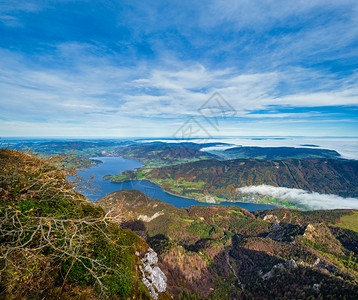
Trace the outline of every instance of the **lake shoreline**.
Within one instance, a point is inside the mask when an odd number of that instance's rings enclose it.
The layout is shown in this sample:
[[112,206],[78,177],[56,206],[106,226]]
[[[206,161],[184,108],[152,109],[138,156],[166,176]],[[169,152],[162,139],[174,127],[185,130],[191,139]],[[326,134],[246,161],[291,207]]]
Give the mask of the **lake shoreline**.
[[218,203],[210,203],[179,195],[168,191],[161,186],[161,185],[146,179],[121,179],[117,181],[110,181],[108,174],[119,174],[125,171],[132,170],[143,167],[142,163],[138,161],[117,156],[110,157],[106,156],[104,157],[92,157],[91,159],[101,160],[103,163],[91,167],[82,174],[86,176],[95,175],[96,184],[101,193],[94,195],[86,195],[87,198],[91,200],[96,201],[110,193],[115,191],[129,189],[131,190],[136,189],[144,193],[151,198],[155,199],[155,198],[166,203],[171,204],[178,208],[184,207],[188,208],[193,205],[206,205],[238,206],[249,211],[252,211],[274,209],[279,208],[275,205],[247,202],[237,202],[225,201]]
[[[142,178],[142,179],[123,179],[116,181],[112,181],[111,179],[111,182],[115,183],[119,183],[128,182],[136,180],[145,180],[153,184],[158,186],[165,192],[171,195],[183,198],[190,200],[192,200],[205,204],[220,205],[227,206],[224,204],[220,204],[223,203],[232,203],[234,206],[235,204],[236,203],[251,204],[264,205],[268,205],[273,207],[275,207],[271,209],[278,208],[285,208],[289,209],[287,207],[283,205],[280,207],[273,203],[269,203],[251,202],[233,201],[227,200],[219,202],[212,203],[210,202],[205,202],[194,198],[190,198],[179,194],[176,194],[166,189],[161,185],[146,178]],[[104,179],[107,180],[111,178],[109,178]]]

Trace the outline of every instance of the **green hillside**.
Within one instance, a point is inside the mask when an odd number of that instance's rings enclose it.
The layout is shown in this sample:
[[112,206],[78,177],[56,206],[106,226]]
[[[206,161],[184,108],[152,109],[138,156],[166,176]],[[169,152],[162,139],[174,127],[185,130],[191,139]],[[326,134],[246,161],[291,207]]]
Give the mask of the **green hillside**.
[[340,227],[352,230],[358,232],[358,211],[357,213],[347,216],[341,219],[341,223],[339,225]]
[[[152,169],[142,168],[137,171],[127,171],[122,173],[120,177],[114,176],[111,181],[123,181],[129,179],[147,179],[159,185],[166,190],[177,195],[194,198],[200,201],[205,201],[204,195],[210,195],[218,202],[225,200],[242,200],[242,194],[236,189],[240,187],[265,184],[275,186],[302,189],[307,191],[339,195],[343,197],[358,197],[358,161],[349,161],[329,159],[291,159],[274,161],[251,159],[238,159],[229,161],[206,160]],[[275,200],[270,198],[269,202],[277,204]],[[289,202],[282,204],[290,206]]]

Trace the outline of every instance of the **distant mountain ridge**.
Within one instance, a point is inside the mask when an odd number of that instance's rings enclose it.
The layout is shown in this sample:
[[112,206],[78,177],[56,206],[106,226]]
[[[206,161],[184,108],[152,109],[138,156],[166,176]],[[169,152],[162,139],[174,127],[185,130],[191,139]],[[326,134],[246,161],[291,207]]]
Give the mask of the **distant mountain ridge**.
[[[231,144],[219,142],[198,143],[190,142],[140,142],[124,140],[82,140],[72,141],[64,140],[54,141],[41,140],[37,141],[26,141],[16,144],[15,147],[21,145],[25,148],[32,148],[33,150],[43,152],[48,154],[65,153],[69,153],[73,151],[77,154],[87,157],[94,156],[121,156],[125,158],[130,158],[138,160],[148,165],[154,165],[156,166],[174,164],[203,159],[225,159],[254,158],[268,160],[273,160],[293,158],[302,159],[325,158],[340,159],[341,157],[339,153],[333,150],[315,148],[311,149],[314,145],[301,145],[306,147],[269,147],[247,146],[235,146]],[[234,146],[232,148],[226,149],[216,149],[210,150],[211,147],[222,147]]]
[[[326,158],[339,158],[340,154],[334,150],[320,149],[305,148],[287,147],[265,147],[249,146],[240,147],[230,148],[223,151],[223,156],[227,159],[250,158],[254,158],[268,160],[277,160],[293,158],[301,159]],[[220,154],[216,152],[215,153]]]

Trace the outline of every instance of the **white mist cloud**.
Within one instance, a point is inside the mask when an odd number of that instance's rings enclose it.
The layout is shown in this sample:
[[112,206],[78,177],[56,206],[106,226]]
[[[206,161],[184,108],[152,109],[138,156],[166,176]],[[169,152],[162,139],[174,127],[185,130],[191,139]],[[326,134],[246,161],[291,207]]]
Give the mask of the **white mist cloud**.
[[297,189],[282,187],[277,187],[266,185],[260,185],[256,186],[249,186],[238,188],[239,191],[246,194],[258,194],[288,201],[291,201],[292,203],[301,204],[312,209],[358,209],[358,198],[344,198],[336,195],[330,194],[322,194],[315,192],[309,192],[301,189]]

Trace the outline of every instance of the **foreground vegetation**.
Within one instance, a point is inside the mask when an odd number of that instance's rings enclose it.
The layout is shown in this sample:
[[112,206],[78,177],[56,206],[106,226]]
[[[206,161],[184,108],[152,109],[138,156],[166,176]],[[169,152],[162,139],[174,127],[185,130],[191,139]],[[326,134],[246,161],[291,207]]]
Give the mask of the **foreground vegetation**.
[[103,209],[90,203],[73,189],[81,182],[77,180],[69,182],[67,176],[74,176],[79,167],[87,167],[87,162],[67,155],[44,157],[31,152],[23,152],[7,149],[0,149],[0,299],[27,298],[35,299],[44,298],[90,298],[97,299],[102,297],[119,298],[135,297],[139,299],[149,297],[148,291],[141,281],[137,268],[140,259],[133,252],[143,251],[149,247],[144,241],[130,230],[123,229],[118,225],[120,215],[109,217]]

